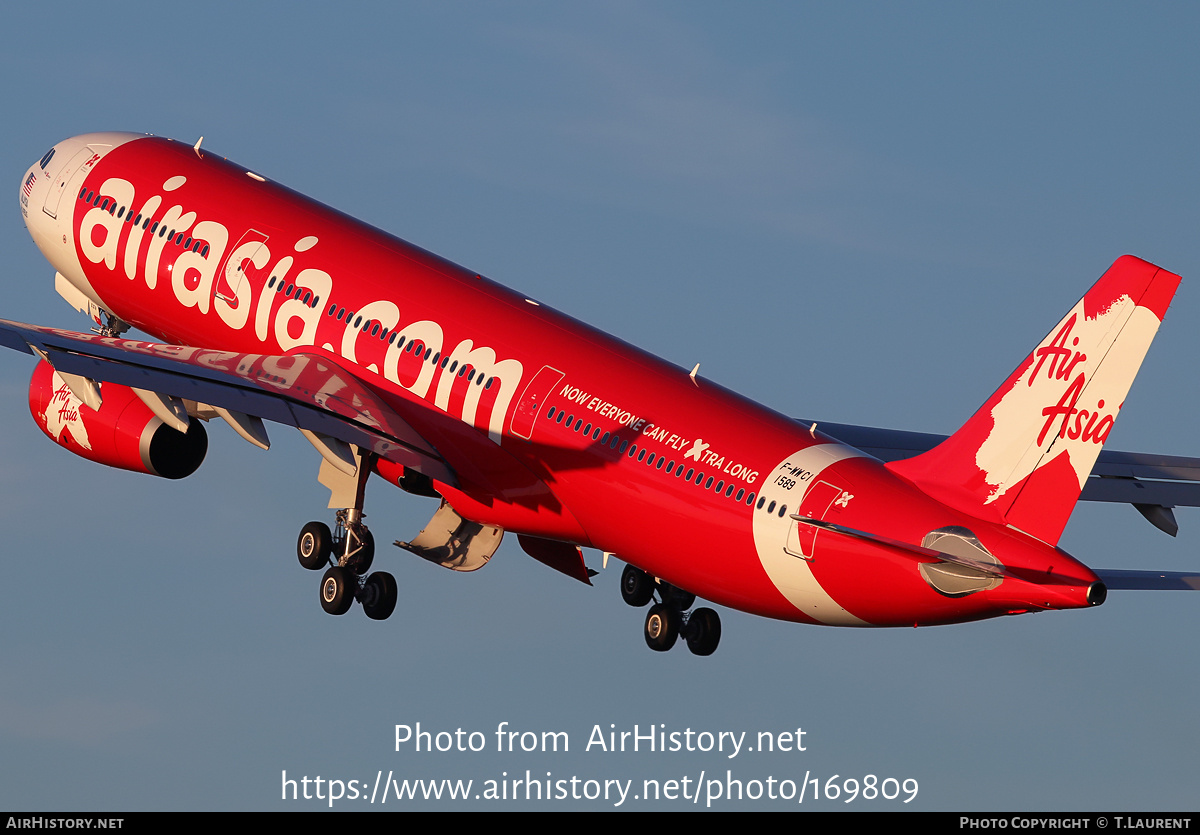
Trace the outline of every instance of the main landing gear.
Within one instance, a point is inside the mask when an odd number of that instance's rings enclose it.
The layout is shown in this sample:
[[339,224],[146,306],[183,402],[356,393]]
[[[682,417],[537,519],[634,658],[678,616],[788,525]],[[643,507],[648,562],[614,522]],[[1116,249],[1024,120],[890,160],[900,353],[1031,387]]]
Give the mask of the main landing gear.
[[333,533],[324,523],[313,521],[302,528],[297,545],[297,553],[300,564],[310,570],[326,569],[320,587],[321,605],[327,613],[337,615],[345,614],[356,600],[360,601],[367,617],[382,621],[391,615],[397,602],[398,588],[394,576],[386,572],[375,572],[367,575],[374,558],[374,540],[369,530],[362,522],[352,523],[347,521],[348,510],[339,510],[337,516],[337,524]]
[[358,599],[368,619],[384,620],[392,614],[397,602],[398,590],[395,578],[388,572],[368,573],[375,557],[374,537],[362,521],[365,484],[371,468],[369,460],[359,452],[352,451],[357,465],[352,475],[325,459],[318,479],[331,490],[330,507],[338,508],[334,530],[319,521],[308,522],[301,530],[297,544],[298,560],[304,568],[315,571],[325,569],[320,586],[320,599],[323,610],[332,615],[345,614]]
[[701,656],[711,655],[719,644],[721,633],[720,619],[716,611],[708,608],[700,608],[689,612],[695,601],[695,595],[656,579],[647,573],[631,565],[626,565],[621,577],[622,598],[631,606],[641,607],[651,602],[656,592],[660,600],[649,608],[644,626],[644,636],[647,644],[652,650],[664,652],[672,648],[682,634],[691,653]]

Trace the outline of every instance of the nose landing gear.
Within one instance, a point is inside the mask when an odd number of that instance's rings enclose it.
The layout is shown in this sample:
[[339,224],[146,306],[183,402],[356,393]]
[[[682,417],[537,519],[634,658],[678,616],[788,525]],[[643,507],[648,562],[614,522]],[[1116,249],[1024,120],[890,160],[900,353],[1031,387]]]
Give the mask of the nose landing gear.
[[640,607],[652,601],[656,592],[661,600],[649,609],[644,625],[644,637],[650,649],[661,652],[671,649],[682,634],[691,653],[701,656],[711,655],[719,644],[721,633],[720,619],[716,611],[705,607],[689,612],[695,601],[695,595],[657,579],[632,565],[626,565],[621,577],[622,598],[631,606]]

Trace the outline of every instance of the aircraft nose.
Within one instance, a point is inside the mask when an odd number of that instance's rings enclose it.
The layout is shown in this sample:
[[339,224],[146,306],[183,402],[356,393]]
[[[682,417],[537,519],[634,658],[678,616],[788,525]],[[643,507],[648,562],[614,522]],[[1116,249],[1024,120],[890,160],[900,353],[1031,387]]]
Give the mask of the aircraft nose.
[[39,221],[43,212],[53,218],[61,194],[55,195],[56,185],[59,192],[66,186],[65,179],[61,175],[73,152],[78,152],[80,143],[73,138],[58,143],[45,152],[25,173],[22,179],[19,197],[21,209],[28,228],[33,231],[32,225]]
[[70,209],[73,203],[68,193],[79,187],[87,163],[100,158],[89,144],[89,135],[63,139],[45,152],[23,175],[19,192],[20,206],[27,231],[44,256],[64,275],[72,272],[74,244],[72,238]]
[[37,236],[36,226],[59,219],[59,210],[70,206],[70,201],[63,202],[69,191],[73,192],[102,157],[117,147],[140,137],[139,134],[115,132],[84,134],[66,139],[53,146],[26,172],[22,180],[20,196],[21,209],[30,232]]
[[45,183],[49,178],[45,170],[52,164],[57,150],[57,145],[45,153],[40,160],[30,167],[24,174],[20,188],[19,201],[23,215],[28,219],[35,191],[43,191]]

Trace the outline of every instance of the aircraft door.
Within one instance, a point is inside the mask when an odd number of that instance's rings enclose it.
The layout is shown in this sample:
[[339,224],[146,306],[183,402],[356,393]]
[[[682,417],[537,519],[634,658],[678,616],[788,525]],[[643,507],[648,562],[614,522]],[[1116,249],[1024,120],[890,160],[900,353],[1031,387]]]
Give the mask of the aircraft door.
[[530,440],[537,415],[544,407],[545,402],[564,376],[564,372],[547,365],[541,368],[526,387],[514,411],[510,426],[512,434]]
[[[852,496],[842,488],[823,480],[818,480],[806,493],[796,515],[825,521],[828,515],[842,503],[847,502]],[[820,532],[815,526],[807,525],[791,519],[784,550],[791,555],[810,561],[815,555],[816,538]]]
[[269,236],[257,230],[251,229],[244,233],[230,252],[217,274],[217,279],[213,284],[214,301],[219,300],[223,302],[230,308],[237,309],[243,304],[249,305],[252,297],[250,278],[256,271],[266,266],[270,256],[266,243]]
[[86,165],[94,164],[109,147],[89,146],[78,150],[66,164],[62,165],[50,188],[47,192],[43,207],[44,214],[56,219],[60,203],[69,183],[77,172]]

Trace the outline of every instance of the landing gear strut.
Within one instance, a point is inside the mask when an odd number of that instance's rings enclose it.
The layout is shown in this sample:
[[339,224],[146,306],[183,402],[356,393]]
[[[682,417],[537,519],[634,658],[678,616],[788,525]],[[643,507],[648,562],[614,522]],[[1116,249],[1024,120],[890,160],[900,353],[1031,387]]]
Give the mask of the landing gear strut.
[[622,598],[631,606],[640,607],[652,601],[656,592],[661,600],[650,607],[644,625],[644,637],[650,649],[661,652],[671,649],[682,634],[691,653],[701,656],[711,655],[719,644],[721,633],[720,619],[716,611],[705,607],[688,612],[695,603],[695,595],[657,579],[632,565],[626,565],[621,577]]
[[332,615],[346,614],[356,599],[360,601],[367,616],[375,620],[387,619],[395,609],[398,593],[396,579],[388,572],[376,572],[367,576],[375,556],[374,537],[362,520],[365,486],[371,467],[370,457],[354,449],[353,454],[357,465],[352,475],[345,472],[345,468],[332,465],[328,459],[323,461],[318,480],[331,490],[330,508],[337,508],[334,530],[321,522],[310,522],[301,529],[297,544],[297,553],[300,564],[311,571],[325,569],[320,588],[320,599],[323,610]]
[[338,564],[351,568],[357,574],[362,575],[367,573],[373,563],[375,548],[373,536],[361,519],[363,515],[361,511],[351,508],[339,510],[336,515],[336,524],[333,534],[333,552],[339,555]]

